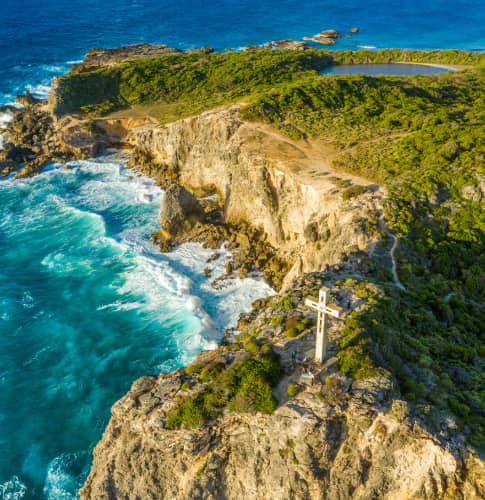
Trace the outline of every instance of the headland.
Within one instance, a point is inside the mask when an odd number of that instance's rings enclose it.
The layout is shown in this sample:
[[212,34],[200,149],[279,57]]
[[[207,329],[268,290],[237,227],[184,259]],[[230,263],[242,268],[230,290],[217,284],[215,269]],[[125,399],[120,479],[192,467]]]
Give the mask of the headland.
[[[167,191],[160,213],[160,231],[152,236],[164,252],[183,241],[198,241],[213,248],[228,240],[236,254],[226,273],[246,274],[257,267],[280,294],[255,303],[251,314],[240,317],[237,332],[228,332],[219,349],[201,354],[190,367],[136,381],[128,394],[113,406],[111,421],[95,451],[92,470],[80,496],[87,498],[480,498],[484,491],[484,404],[480,383],[483,376],[484,286],[484,251],[483,203],[485,196],[483,125],[484,55],[457,51],[324,51],[285,43],[285,51],[261,46],[244,52],[221,54],[206,48],[185,53],[164,46],[91,52],[86,61],[55,81],[47,104],[26,98],[8,130],[2,166],[4,174],[31,175],[52,158],[88,157],[108,147],[126,147],[132,152],[132,166],[155,179]],[[459,66],[460,72],[408,77],[322,76],[318,73],[329,64],[407,62]],[[323,286],[330,288],[333,300],[343,311],[341,320],[331,324],[329,356],[324,364],[313,363],[314,331],[312,314],[303,303]]]

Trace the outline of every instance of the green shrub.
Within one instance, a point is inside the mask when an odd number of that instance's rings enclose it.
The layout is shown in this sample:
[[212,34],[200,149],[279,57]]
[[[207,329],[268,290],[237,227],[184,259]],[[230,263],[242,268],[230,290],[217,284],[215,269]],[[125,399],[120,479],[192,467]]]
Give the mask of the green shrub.
[[256,353],[260,351],[260,347],[258,343],[253,340],[250,340],[244,344],[244,348],[250,352],[252,353]]
[[288,397],[294,397],[298,392],[298,388],[296,385],[292,384],[290,384],[287,389],[287,393]]
[[189,365],[185,368],[185,372],[189,375],[195,374],[196,373],[200,373],[201,369],[200,365],[199,365],[195,363]]
[[291,327],[286,330],[285,331],[285,336],[289,338],[294,338],[298,336],[301,332],[295,327]]
[[280,326],[282,326],[285,321],[285,320],[284,316],[275,316],[270,319],[270,324],[277,327]]
[[244,361],[239,361],[228,367],[214,365],[207,380],[207,384],[201,392],[186,399],[181,399],[177,404],[167,415],[167,428],[172,429],[183,428],[195,428],[219,417],[226,408],[231,411],[236,411],[252,413],[259,412],[268,414],[273,412],[278,402],[272,393],[272,389],[279,381],[282,373],[279,358],[272,350],[265,349],[265,353],[261,352]]
[[271,387],[263,377],[253,376],[243,380],[235,395],[230,402],[228,407],[230,410],[251,413],[262,412],[260,413],[271,414],[276,409],[277,401],[272,392]]
[[187,428],[194,428],[198,427],[204,423],[217,417],[220,400],[217,395],[207,390],[191,398],[185,400],[167,415],[166,425],[168,429]]
[[291,318],[286,321],[286,328],[285,333],[286,337],[291,338],[295,338],[306,329],[314,325],[314,320],[311,318],[304,318],[300,320],[296,318]]
[[290,292],[278,302],[272,304],[272,307],[289,311],[293,310],[295,307],[294,303],[293,305],[293,300],[292,293]]

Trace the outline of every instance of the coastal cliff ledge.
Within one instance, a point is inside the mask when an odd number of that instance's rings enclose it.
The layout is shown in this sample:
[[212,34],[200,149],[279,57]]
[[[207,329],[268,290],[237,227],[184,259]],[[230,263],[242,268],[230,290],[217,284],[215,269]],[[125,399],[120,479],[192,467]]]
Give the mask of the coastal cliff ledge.
[[[319,271],[330,265],[340,263],[345,256],[358,251],[372,253],[379,237],[375,225],[376,215],[382,213],[382,201],[386,192],[384,188],[364,179],[343,173],[336,173],[331,167],[328,152],[317,144],[306,141],[296,141],[286,138],[270,127],[242,120],[239,114],[240,106],[235,105],[162,126],[147,125],[132,129],[126,140],[133,146],[133,164],[165,186],[176,181],[195,193],[216,195],[223,208],[223,219],[228,224],[246,224],[259,229],[266,240],[283,260],[289,263],[291,268],[284,280],[285,287],[290,287],[292,279],[306,272]],[[353,186],[361,186],[361,194],[348,200],[343,199],[342,192]]]
[[[292,318],[307,314],[303,306],[304,293],[323,285],[331,285],[351,268],[344,266],[340,273],[314,274],[295,282],[290,295],[261,304],[240,325],[240,334],[236,340],[213,351],[201,354],[190,367],[154,377],[144,377],[135,382],[128,394],[113,406],[111,420],[94,452],[94,460],[90,475],[80,493],[82,499],[159,498],[184,499],[303,499],[342,498],[424,499],[479,499],[484,489],[485,468],[483,461],[464,445],[459,433],[451,424],[442,426],[441,437],[429,432],[425,423],[406,402],[396,397],[394,384],[386,375],[378,374],[354,381],[338,372],[335,354],[341,335],[336,324],[330,330],[330,359],[314,371],[315,378],[312,385],[304,376],[306,363],[299,357],[311,352],[315,337],[309,327],[297,338],[288,338],[283,327]],[[248,339],[254,338],[254,331],[260,332],[255,342],[262,353],[265,345],[271,345],[279,355],[283,374],[274,391],[280,403],[273,414],[225,411],[223,415],[195,428],[174,429],[171,419],[181,401],[192,401],[215,385],[222,391],[221,381],[255,354],[248,354]],[[348,290],[341,290],[339,299],[359,310],[366,303]],[[280,326],[275,326],[275,317],[283,319]],[[296,360],[291,359],[293,350],[299,353]]]

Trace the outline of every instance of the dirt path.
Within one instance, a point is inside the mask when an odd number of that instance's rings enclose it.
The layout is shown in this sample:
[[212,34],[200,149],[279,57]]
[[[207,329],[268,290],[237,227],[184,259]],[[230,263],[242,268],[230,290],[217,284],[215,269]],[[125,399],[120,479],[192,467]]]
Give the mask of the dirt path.
[[390,254],[392,262],[392,271],[394,283],[396,287],[404,291],[406,290],[406,289],[402,283],[400,282],[397,271],[397,265],[395,256],[395,252],[398,246],[399,242],[398,238],[393,234],[389,232],[387,233],[394,239]]
[[346,180],[348,185],[377,186],[373,181],[335,169],[332,165],[333,160],[342,152],[331,146],[320,141],[300,140],[296,141],[284,136],[271,126],[259,123],[251,123],[245,122],[240,131],[245,138],[244,143],[245,149],[263,150],[276,166],[284,171],[297,176],[301,182],[318,187],[330,184],[342,188]]

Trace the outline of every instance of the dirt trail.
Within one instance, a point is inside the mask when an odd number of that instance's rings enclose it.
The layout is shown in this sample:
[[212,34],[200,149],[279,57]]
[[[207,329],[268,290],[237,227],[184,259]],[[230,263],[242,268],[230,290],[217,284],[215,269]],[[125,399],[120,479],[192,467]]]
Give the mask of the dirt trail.
[[399,241],[397,237],[393,234],[389,232],[388,234],[394,239],[390,254],[392,262],[392,271],[394,283],[396,287],[404,291],[406,290],[406,289],[402,283],[400,282],[397,271],[397,265],[395,256],[395,252],[399,243]]
[[282,135],[272,127],[266,124],[245,122],[243,126],[244,146],[246,150],[253,149],[266,152],[268,157],[272,159],[274,165],[283,171],[297,176],[301,182],[319,187],[330,184],[342,188],[346,180],[348,185],[374,186],[379,187],[375,183],[367,179],[345,172],[337,170],[332,166],[333,160],[342,152],[331,146],[320,141],[302,140],[295,141]]

